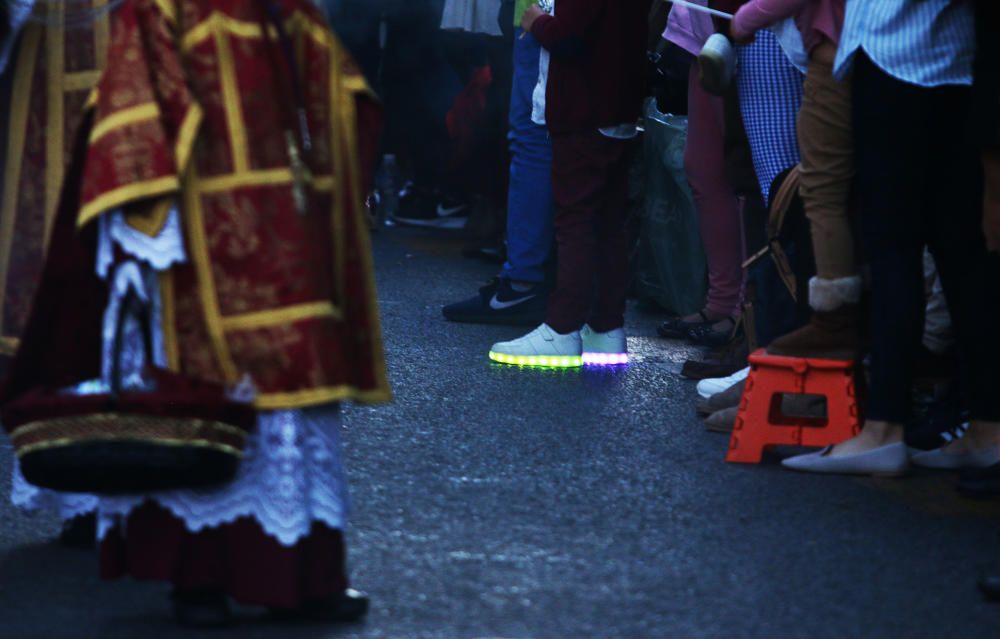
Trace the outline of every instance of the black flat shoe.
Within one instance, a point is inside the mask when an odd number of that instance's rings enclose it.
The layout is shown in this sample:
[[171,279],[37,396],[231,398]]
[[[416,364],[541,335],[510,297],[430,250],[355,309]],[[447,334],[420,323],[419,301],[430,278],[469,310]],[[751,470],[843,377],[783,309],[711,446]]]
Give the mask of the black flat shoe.
[[310,602],[297,609],[271,609],[270,616],[272,621],[280,623],[351,623],[359,621],[366,616],[369,609],[369,598],[365,593],[349,588],[344,591],[321,601]]
[[697,313],[701,320],[692,322],[686,321],[680,316],[668,318],[657,327],[657,334],[661,337],[671,339],[689,339],[692,329],[711,323],[703,310]]
[[738,336],[741,329],[741,324],[731,318],[724,318],[715,323],[725,322],[729,322],[730,328],[723,330],[717,330],[714,323],[705,323],[689,329],[688,340],[693,344],[713,348],[718,348],[723,346],[730,342],[733,338]]
[[223,628],[232,624],[233,619],[226,594],[220,589],[207,589],[179,590],[175,589],[171,596],[174,614],[176,622],[183,627],[208,629],[213,628]]
[[993,575],[991,576],[985,576],[979,580],[977,585],[979,590],[987,600],[995,602],[1000,602],[1000,576]]

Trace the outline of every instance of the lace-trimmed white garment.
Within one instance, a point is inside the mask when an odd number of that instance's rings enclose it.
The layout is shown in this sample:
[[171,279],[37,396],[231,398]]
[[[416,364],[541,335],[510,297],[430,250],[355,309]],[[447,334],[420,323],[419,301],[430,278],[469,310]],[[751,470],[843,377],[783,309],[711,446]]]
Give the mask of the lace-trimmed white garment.
[[[196,532],[252,516],[266,532],[287,547],[293,545],[309,533],[314,521],[340,530],[345,524],[348,499],[339,439],[341,416],[338,403],[303,409],[259,412],[257,429],[250,437],[235,481],[215,489],[170,491],[138,496],[100,498],[98,536],[102,539],[115,524],[124,522],[131,510],[151,499],[184,521],[188,530]],[[117,310],[131,287],[142,300],[152,301],[153,361],[161,365],[165,362],[160,316],[160,299],[156,272],[187,260],[180,220],[175,208],[158,236],[153,239],[129,227],[119,211],[101,216],[97,270],[103,278],[109,275],[113,244],[140,261],[123,262],[111,275],[111,295],[104,320],[103,371],[110,371],[111,343],[116,330]],[[134,318],[127,320],[123,332],[122,370],[126,386],[142,384],[140,373],[145,359],[139,323]]]
[[27,482],[23,476],[18,462],[15,457],[12,481],[11,501],[14,506],[27,512],[40,511],[48,511],[56,514],[64,521],[93,512],[98,508],[98,498],[92,495],[82,494],[62,493],[41,489]]

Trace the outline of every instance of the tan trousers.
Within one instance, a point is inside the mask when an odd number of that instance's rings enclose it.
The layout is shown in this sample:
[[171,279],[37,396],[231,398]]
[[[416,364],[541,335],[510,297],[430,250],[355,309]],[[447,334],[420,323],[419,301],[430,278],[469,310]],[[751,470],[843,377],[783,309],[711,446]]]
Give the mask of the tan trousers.
[[856,275],[855,247],[848,210],[854,167],[851,115],[851,91],[849,81],[839,82],[833,78],[831,65],[824,56],[814,54],[805,79],[803,100],[798,116],[798,136],[801,154],[801,184],[800,191],[806,214],[810,221],[818,278],[835,279]]

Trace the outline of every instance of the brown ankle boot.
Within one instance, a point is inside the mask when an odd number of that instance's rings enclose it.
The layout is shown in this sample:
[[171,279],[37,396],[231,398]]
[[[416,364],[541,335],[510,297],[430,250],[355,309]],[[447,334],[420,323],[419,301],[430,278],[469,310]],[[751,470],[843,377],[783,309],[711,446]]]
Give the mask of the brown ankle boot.
[[810,281],[810,304],[814,310],[809,324],[772,342],[767,349],[769,354],[782,356],[844,360],[854,360],[860,356],[861,344],[859,314],[859,302],[861,291],[861,282],[859,276],[832,280],[815,278]]

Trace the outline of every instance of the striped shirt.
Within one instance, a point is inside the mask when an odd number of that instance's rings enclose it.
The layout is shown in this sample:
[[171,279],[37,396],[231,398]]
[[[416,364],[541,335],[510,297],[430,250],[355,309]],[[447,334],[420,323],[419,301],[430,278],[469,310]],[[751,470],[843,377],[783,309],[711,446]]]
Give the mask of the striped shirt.
[[970,85],[972,81],[972,66],[975,50],[975,29],[972,3],[962,0],[848,0],[844,24],[834,70],[836,78],[843,79],[848,75],[855,54],[861,49],[880,68],[888,74],[902,81],[924,87],[947,85]]

